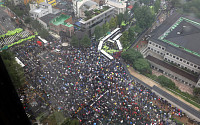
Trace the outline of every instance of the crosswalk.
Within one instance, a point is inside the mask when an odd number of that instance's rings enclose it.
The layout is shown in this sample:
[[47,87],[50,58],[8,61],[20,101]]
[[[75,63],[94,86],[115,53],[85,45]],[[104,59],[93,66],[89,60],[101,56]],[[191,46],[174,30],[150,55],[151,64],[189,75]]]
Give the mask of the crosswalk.
[[28,31],[23,31],[21,32],[16,34],[12,36],[10,36],[6,38],[0,38],[0,48],[1,48],[5,45],[9,45],[15,42],[16,42],[21,39],[28,37],[30,34]]

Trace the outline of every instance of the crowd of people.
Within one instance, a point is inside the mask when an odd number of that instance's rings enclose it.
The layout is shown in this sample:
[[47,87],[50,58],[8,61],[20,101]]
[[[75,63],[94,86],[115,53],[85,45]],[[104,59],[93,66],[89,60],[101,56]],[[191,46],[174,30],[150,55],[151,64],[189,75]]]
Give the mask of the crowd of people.
[[[79,119],[81,124],[120,124],[135,124],[144,125],[152,123],[159,124],[173,124],[173,121],[170,120],[171,116],[170,112],[165,112],[153,103],[151,102],[159,99],[154,93],[127,75],[119,59],[110,60],[101,55],[98,51],[96,42],[92,42],[91,47],[87,48],[62,47],[60,42],[55,41],[42,46],[40,46],[36,43],[37,39],[33,39],[24,43],[25,44],[11,48],[17,57],[24,63],[25,67],[24,67],[28,82],[31,86],[37,90],[44,91],[43,99],[45,99],[45,105],[50,105],[45,109],[51,111],[55,110],[62,111],[66,117],[74,117]],[[179,115],[183,115],[182,114],[179,109]],[[173,112],[177,113],[178,109]]]

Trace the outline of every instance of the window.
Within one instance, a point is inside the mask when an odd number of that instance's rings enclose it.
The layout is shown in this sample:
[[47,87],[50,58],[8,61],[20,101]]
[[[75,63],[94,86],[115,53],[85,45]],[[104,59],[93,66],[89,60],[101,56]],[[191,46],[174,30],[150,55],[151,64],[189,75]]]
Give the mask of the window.
[[179,60],[182,61],[182,59]]
[[166,53],[166,55],[169,55],[169,53]]
[[150,47],[147,48],[150,49]]
[[148,43],[151,44],[151,42]]
[[175,56],[172,57],[175,58]]
[[178,60],[179,60],[179,57],[175,58]]
[[164,48],[161,49],[164,50]]
[[170,56],[172,56],[171,53]]
[[192,66],[193,66],[193,64],[189,64]]
[[158,45],[155,46],[158,47]]
[[160,45],[159,48],[161,48]]
[[195,68],[198,66],[194,65]]
[[200,69],[200,67],[197,68]]
[[163,55],[163,53],[160,54]]
[[185,62],[187,61],[183,60],[184,63],[187,63]]
[[189,64],[189,62],[186,63]]

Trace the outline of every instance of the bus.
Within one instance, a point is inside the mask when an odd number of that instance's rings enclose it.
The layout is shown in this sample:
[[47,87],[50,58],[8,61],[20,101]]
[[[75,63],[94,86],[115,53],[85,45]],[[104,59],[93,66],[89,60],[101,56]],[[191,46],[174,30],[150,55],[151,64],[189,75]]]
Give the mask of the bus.
[[119,40],[116,40],[119,50],[122,50],[122,46]]
[[16,62],[22,67],[26,66],[16,57],[15,58]]
[[100,50],[101,53],[109,59],[112,60],[114,58],[112,56],[103,50]]
[[115,41],[119,39],[122,35],[122,33],[120,33],[112,39],[114,40],[112,41]]

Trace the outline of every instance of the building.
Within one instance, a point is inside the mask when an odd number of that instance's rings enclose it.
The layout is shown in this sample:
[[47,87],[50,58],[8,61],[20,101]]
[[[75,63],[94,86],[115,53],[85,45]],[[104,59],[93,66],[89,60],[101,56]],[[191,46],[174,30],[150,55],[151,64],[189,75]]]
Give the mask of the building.
[[109,22],[112,17],[113,17],[114,13],[114,7],[104,6],[101,7],[103,8],[96,10],[94,10],[90,12],[91,14],[90,16],[85,18],[80,21],[79,20],[81,27],[81,29],[84,31],[89,33],[90,35],[93,34],[94,30],[97,25],[100,26],[102,26],[104,23]]
[[150,61],[152,68],[156,69],[164,74],[165,74],[191,87],[200,87],[200,81],[199,77],[200,71],[200,48],[199,50],[200,42],[199,43],[200,35],[200,21],[194,18],[184,15],[178,13],[174,13],[157,28],[151,33],[148,43],[147,47],[143,50],[141,51],[144,56],[145,57]]
[[[93,10],[98,8],[98,6],[96,2],[91,1],[87,1],[81,5],[79,9],[79,17],[83,18],[87,17],[85,15],[85,11],[88,11]],[[89,14],[91,14],[90,12]]]
[[[93,4],[94,1],[97,5],[98,6],[100,6],[104,4],[105,2],[105,0],[72,0],[73,6],[73,8],[75,16],[79,18],[80,16],[80,8],[81,8],[84,3],[85,5],[85,3],[89,5],[89,7],[91,3],[93,6],[94,2]],[[87,1],[91,1],[87,3],[86,3]]]
[[73,21],[72,22],[72,17],[67,15],[62,14],[60,15],[55,18],[51,20],[49,26],[50,24],[50,30],[58,34],[60,34],[61,31],[65,32],[67,36],[71,37],[72,35],[73,33],[74,35],[74,26],[72,25]]
[[57,5],[56,4],[56,0],[34,0],[37,2],[35,3],[41,4],[39,3],[45,2],[53,6]]
[[50,13],[42,17],[38,18],[39,23],[46,29],[48,30],[49,28],[49,22],[56,17],[60,15],[60,13],[56,14],[55,14]]
[[118,13],[123,13],[123,15],[126,10],[126,5],[125,1],[119,1],[115,0],[117,1],[112,0],[108,0],[106,3],[106,4],[115,8],[114,11],[115,15],[120,14]]
[[52,8],[53,7],[49,4],[44,2],[39,3],[41,4],[33,3],[35,4],[30,4],[30,15],[33,19],[37,19],[46,15],[50,13],[55,14],[59,13],[60,11],[56,9]]

